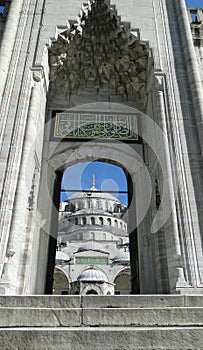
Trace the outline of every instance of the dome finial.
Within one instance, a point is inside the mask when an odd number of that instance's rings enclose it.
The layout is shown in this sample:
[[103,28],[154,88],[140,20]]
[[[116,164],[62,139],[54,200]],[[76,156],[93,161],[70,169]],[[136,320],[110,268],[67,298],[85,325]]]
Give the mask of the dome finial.
[[92,185],[91,190],[95,190],[95,175],[92,175]]

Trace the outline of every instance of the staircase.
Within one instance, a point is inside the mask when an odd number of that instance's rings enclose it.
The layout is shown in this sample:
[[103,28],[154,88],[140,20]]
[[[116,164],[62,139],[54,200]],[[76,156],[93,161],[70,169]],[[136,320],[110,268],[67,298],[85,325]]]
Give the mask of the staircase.
[[84,350],[107,350],[133,350],[164,349],[171,350],[178,349],[185,350],[193,349],[198,350],[203,349],[203,296],[179,296],[175,295],[165,296],[155,295],[121,296],[44,296],[0,296],[0,350]]

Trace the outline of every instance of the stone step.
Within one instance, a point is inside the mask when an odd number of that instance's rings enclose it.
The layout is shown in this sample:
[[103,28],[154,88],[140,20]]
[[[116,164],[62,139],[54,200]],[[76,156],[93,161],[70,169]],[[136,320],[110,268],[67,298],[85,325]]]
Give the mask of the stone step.
[[203,307],[199,307],[191,308],[186,307],[149,308],[21,308],[8,308],[0,307],[0,328],[9,327],[71,327],[104,326],[115,327],[119,326],[152,327],[166,327],[176,326],[180,327],[185,326],[203,326]]
[[0,296],[0,350],[67,350],[81,350],[85,349],[104,350],[156,350],[173,350],[182,349],[199,350],[203,349],[203,296],[170,296],[166,295],[112,296],[41,296]]
[[78,327],[70,328],[40,328],[26,329],[22,328],[16,329],[0,329],[0,349],[5,350],[72,350],[156,350],[201,350],[203,347],[203,327],[190,327],[178,328],[174,327],[168,328],[151,328],[119,327],[115,328],[95,327],[86,328]]
[[35,296],[0,296],[0,307],[26,307],[59,308],[90,308],[93,306],[97,308],[112,308],[110,307],[119,308],[138,308],[147,307],[151,308],[172,307],[203,307],[203,295],[192,296],[166,295],[130,295],[108,296],[76,296],[40,295]]

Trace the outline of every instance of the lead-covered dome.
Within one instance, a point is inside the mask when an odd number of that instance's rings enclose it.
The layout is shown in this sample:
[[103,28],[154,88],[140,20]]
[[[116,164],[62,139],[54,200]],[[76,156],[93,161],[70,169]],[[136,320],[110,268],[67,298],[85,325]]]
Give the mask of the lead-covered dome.
[[121,265],[128,264],[130,263],[130,255],[129,251],[123,251],[121,252],[114,257],[113,262],[113,263],[118,264],[123,264]]
[[56,255],[55,258],[56,262],[62,262],[60,261],[66,262],[70,261],[70,259],[69,255],[61,251],[56,251]]
[[96,198],[100,199],[109,200],[118,201],[117,198],[108,193],[98,192],[91,190],[89,191],[91,192],[86,191],[82,192],[78,192],[69,197],[70,202],[72,200],[79,199],[83,199],[92,198],[90,199]]
[[78,281],[87,282],[108,282],[108,279],[106,275],[103,271],[94,268],[90,268],[84,271],[79,274],[77,279]]

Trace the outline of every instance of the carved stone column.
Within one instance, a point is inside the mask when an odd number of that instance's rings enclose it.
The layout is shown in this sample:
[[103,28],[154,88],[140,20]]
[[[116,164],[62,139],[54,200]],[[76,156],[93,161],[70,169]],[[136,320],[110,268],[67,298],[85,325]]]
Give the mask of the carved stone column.
[[185,0],[180,0],[178,1],[174,1],[176,7],[178,18],[179,27],[182,40],[185,59],[186,65],[187,75],[189,80],[190,88],[192,96],[194,112],[196,121],[197,129],[202,156],[203,154],[203,95],[203,91],[200,72],[199,69],[191,32],[190,25],[189,26],[188,16],[185,3]]
[[23,1],[24,0],[14,0],[16,1],[12,1],[10,7],[6,22],[4,33],[0,48],[0,104],[1,102],[8,71],[11,57],[14,44],[16,39],[16,35],[18,27]]

